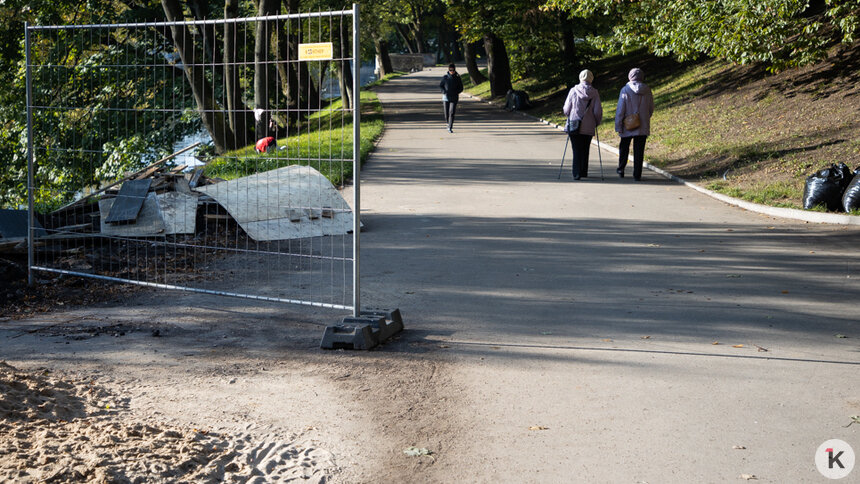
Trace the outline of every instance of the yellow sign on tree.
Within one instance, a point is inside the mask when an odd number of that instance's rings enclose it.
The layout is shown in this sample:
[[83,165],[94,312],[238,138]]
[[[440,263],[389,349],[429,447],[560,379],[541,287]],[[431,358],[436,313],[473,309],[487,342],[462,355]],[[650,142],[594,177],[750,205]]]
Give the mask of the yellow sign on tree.
[[322,60],[329,60],[333,59],[333,43],[329,42],[324,43],[305,43],[299,44],[299,61]]

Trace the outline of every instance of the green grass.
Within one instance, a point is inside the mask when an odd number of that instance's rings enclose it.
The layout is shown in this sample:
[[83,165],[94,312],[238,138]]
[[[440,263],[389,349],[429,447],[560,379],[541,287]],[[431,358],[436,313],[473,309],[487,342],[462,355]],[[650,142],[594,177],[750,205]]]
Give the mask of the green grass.
[[759,184],[746,188],[742,188],[729,185],[728,182],[720,180],[708,183],[706,188],[725,195],[751,202],[779,207],[793,208],[797,208],[796,204],[791,201],[801,199],[804,190],[798,188],[796,184],[784,182],[780,182],[769,184]]
[[[351,113],[343,111],[342,102],[337,100],[322,110],[313,114],[304,122],[299,134],[278,139],[278,149],[271,153],[257,153],[252,145],[220,155],[206,166],[204,174],[209,177],[216,177],[229,180],[290,165],[310,165],[325,176],[336,186],[342,186],[352,178],[352,154],[353,150]],[[375,93],[367,90],[361,90],[360,155],[361,163],[365,162],[383,130],[382,108]]]
[[361,89],[368,89],[382,85],[390,80],[398,78],[406,74],[407,73],[401,72],[395,72],[387,74],[378,80],[366,85]]

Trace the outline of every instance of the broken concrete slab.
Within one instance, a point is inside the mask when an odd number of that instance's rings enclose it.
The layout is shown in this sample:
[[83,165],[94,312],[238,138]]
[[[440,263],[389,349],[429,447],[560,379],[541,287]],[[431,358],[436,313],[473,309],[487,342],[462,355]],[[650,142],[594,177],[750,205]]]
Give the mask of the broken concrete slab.
[[[293,165],[274,170],[205,186],[196,189],[215,199],[253,239],[260,241],[281,240],[319,236],[345,234],[352,230],[352,212],[350,206],[328,179],[312,167]],[[332,214],[330,218],[316,216],[325,212]]]

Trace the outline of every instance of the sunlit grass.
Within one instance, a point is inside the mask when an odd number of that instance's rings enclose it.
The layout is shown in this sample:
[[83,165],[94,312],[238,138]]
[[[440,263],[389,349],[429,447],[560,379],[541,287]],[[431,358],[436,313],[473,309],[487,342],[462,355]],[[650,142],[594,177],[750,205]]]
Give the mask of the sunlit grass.
[[[351,180],[353,172],[353,160],[352,117],[351,112],[344,112],[341,100],[337,100],[322,110],[308,117],[302,133],[277,139],[278,148],[270,153],[257,153],[253,145],[229,152],[215,159],[206,166],[204,175],[228,180],[291,165],[304,165],[313,167],[326,177],[337,187]],[[383,131],[382,107],[373,91],[361,90],[360,159],[363,164]]]

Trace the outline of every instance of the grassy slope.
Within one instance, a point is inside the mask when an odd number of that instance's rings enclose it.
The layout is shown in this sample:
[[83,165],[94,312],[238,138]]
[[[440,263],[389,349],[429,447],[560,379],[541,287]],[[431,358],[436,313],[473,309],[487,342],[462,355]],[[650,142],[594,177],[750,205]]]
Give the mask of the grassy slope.
[[[310,165],[324,175],[336,186],[345,185],[352,177],[352,114],[343,109],[342,102],[337,100],[327,107],[311,115],[298,131],[299,134],[285,136],[277,140],[279,149],[271,153],[256,153],[254,146],[249,146],[230,152],[218,157],[207,165],[205,172],[206,176],[232,179],[293,164]],[[383,132],[382,108],[375,93],[367,90],[361,90],[360,155],[363,164]]]
[[[800,208],[806,176],[831,163],[845,162],[853,169],[860,164],[860,42],[817,65],[769,76],[761,67],[735,66],[712,60],[684,64],[639,53],[608,58],[587,66],[597,75],[594,84],[600,91],[604,110],[604,122],[600,125],[601,141],[617,145],[618,138],[614,131],[614,115],[618,93],[626,81],[626,74],[634,65],[645,69],[647,82],[655,93],[656,112],[652,120],[652,132],[646,151],[646,161],[692,181],[735,197],[772,205]],[[528,113],[560,123],[563,119],[561,109],[566,93],[564,86],[553,86],[530,79],[515,82],[515,88],[527,90],[536,106]],[[466,89],[484,98],[489,97],[489,87],[487,83]]]

